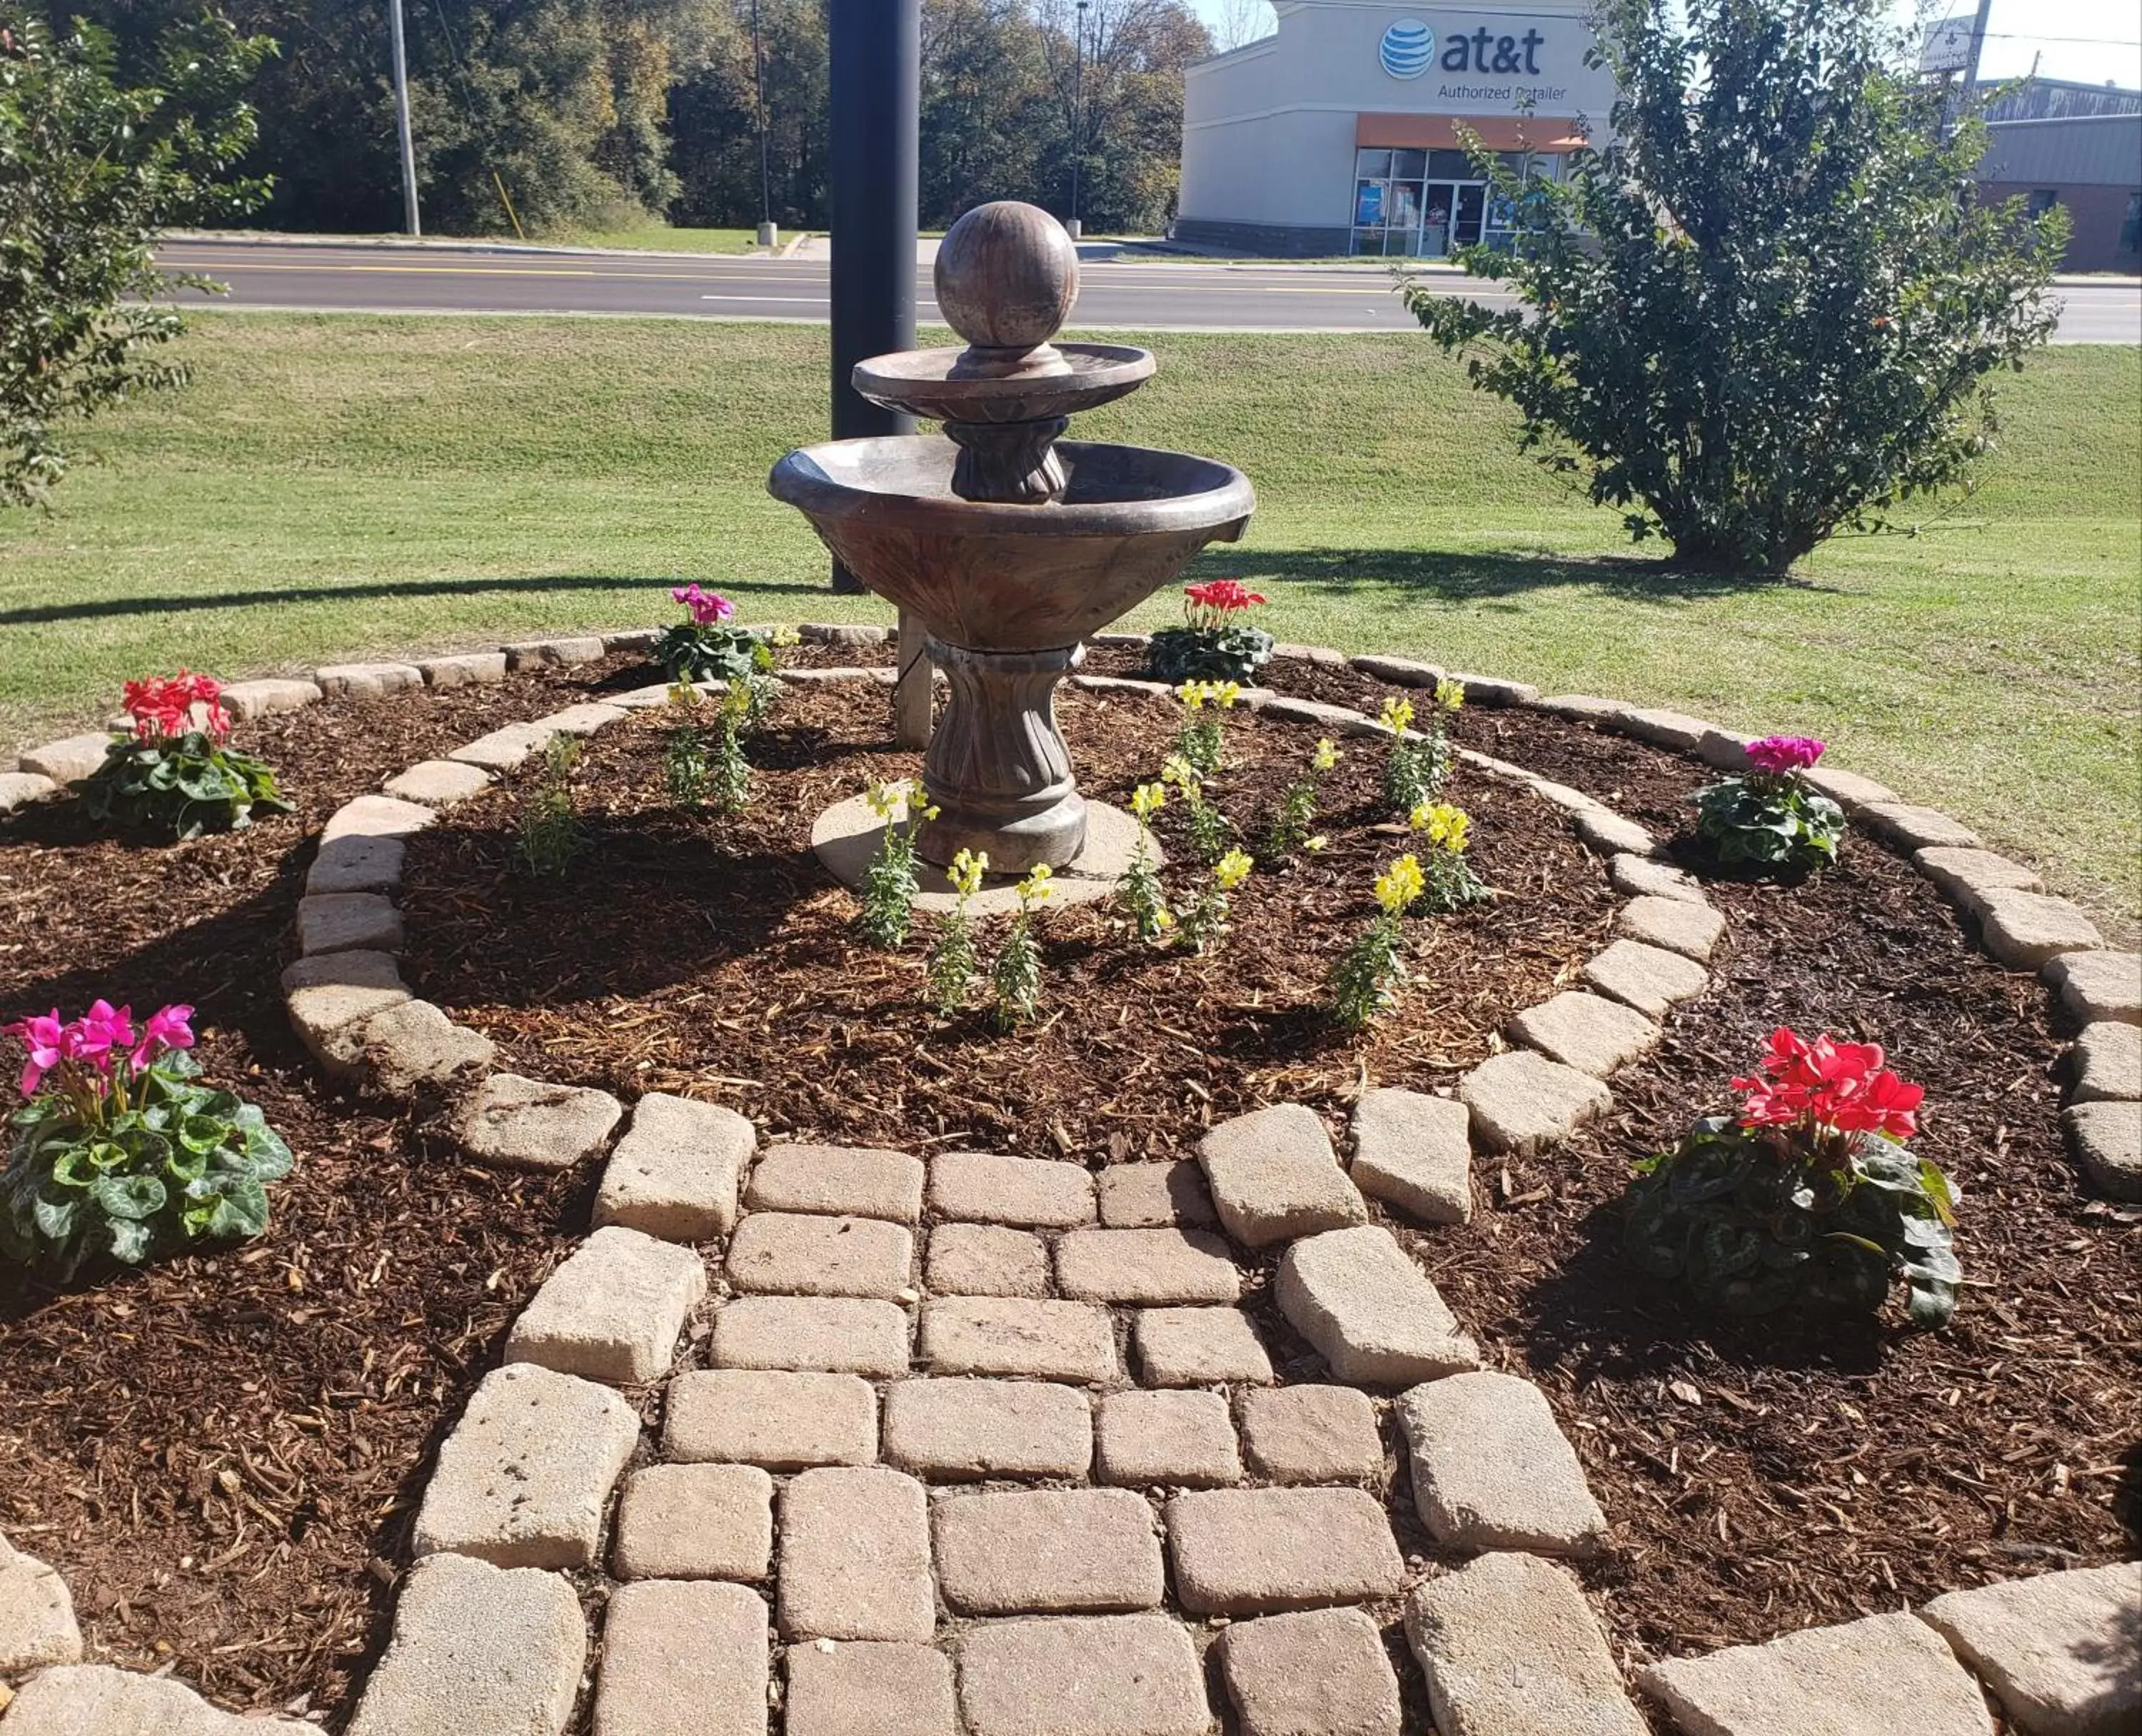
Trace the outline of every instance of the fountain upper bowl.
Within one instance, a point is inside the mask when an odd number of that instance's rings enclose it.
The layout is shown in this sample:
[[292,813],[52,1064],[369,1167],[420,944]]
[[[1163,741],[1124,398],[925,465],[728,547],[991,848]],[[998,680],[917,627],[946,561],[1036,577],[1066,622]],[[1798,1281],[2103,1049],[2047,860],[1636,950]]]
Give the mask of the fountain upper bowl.
[[1074,645],[1172,581],[1208,542],[1237,540],[1256,505],[1253,487],[1236,468],[1209,458],[1154,449],[1067,440],[1054,446],[1067,476],[1062,499],[1038,506],[963,501],[950,486],[960,449],[940,436],[918,434],[827,442],[788,453],[772,470],[769,492],[805,513],[832,552],[871,589],[916,615],[939,641],[976,650],[1040,650]]
[[995,373],[971,371],[969,351],[955,348],[901,352],[875,357],[855,365],[851,381],[858,394],[880,405],[935,420],[996,424],[1070,417],[1125,396],[1152,376],[1156,363],[1150,352],[1128,346],[1089,343],[1045,345],[1050,366],[1044,370]]

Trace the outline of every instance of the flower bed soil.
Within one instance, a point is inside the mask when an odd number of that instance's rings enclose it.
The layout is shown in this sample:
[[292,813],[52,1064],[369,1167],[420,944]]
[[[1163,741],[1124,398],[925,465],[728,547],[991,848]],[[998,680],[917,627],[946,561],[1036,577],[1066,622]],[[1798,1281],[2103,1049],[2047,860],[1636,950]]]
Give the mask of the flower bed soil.
[[[2082,1196],[2055,1113],[2066,1031],[2050,1026],[2041,987],[1978,954],[1962,920],[1893,854],[1855,834],[1839,870],[1796,890],[1713,884],[1731,927],[1710,993],[1671,1020],[1662,1048],[1615,1081],[1615,1113],[1548,1157],[1483,1166],[1483,1207],[1469,1227],[1404,1233],[1493,1363],[1524,1369],[1547,1389],[1615,1528],[1612,1552],[1587,1572],[1625,1658],[1705,1650],[2029,1571],[2138,1553],[2137,1214]],[[275,984],[317,826],[341,801],[495,725],[654,678],[623,658],[485,688],[339,704],[240,727],[238,740],[279,767],[301,811],[240,835],[157,850],[93,838],[68,803],[0,820],[0,1018],[91,999],[197,1003],[205,1063],[262,1106],[300,1157],[259,1243],[58,1294],[0,1278],[0,1530],[70,1580],[92,1654],[138,1668],[168,1664],[230,1706],[310,1705],[336,1723],[384,1635],[391,1581],[431,1452],[536,1285],[584,1229],[593,1176],[549,1181],[471,1167],[421,1122],[347,1100],[321,1083],[284,1026]],[[1360,1059],[1303,1011],[1337,942],[1366,911],[1366,874],[1401,846],[1355,816],[1376,747],[1355,741],[1329,787],[1326,855],[1250,883],[1230,949],[1207,961],[1138,955],[1095,909],[1048,915],[1048,1020],[1023,1038],[935,1027],[920,1004],[918,962],[852,947],[842,926],[851,902],[819,873],[797,836],[818,805],[912,763],[881,747],[882,689],[796,690],[753,754],[768,801],[737,821],[677,821],[654,802],[659,721],[620,724],[591,747],[582,782],[613,807],[564,891],[500,878],[513,805],[486,796],[412,842],[408,895],[412,978],[544,1077],[718,1097],[758,1115],[767,1132],[935,1139],[1108,1161],[1187,1149],[1202,1122],[1282,1094],[1319,1104],[1337,1130]],[[1714,1108],[1778,1022],[1879,1039],[1930,1097],[1921,1144],[1962,1186],[1963,1306],[1944,1333],[1705,1325],[1619,1258],[1616,1205],[1631,1162]],[[1404,1013],[1362,1045],[1370,1080],[1434,1089],[1483,1053],[1501,1017],[1552,990],[1610,919],[1600,874],[1551,810],[1464,773],[1451,794],[1476,811],[1485,877],[1516,895],[1495,908],[1437,922]],[[1669,836],[1706,771],[1690,760],[1539,714],[1468,708],[1459,740],[1585,790]],[[1164,710],[1078,695],[1064,708],[1088,788],[1117,801],[1157,762]],[[1388,690],[1347,673],[1282,661],[1272,685],[1373,710]],[[1238,799],[1297,764],[1314,731],[1245,721],[1277,757],[1236,774]],[[883,662],[883,652],[802,646],[788,663]],[[1135,653],[1099,650],[1089,669],[1135,674]]]
[[[1511,1012],[1552,995],[1607,940],[1618,898],[1557,811],[1527,791],[1461,770],[1449,792],[1476,814],[1475,869],[1503,897],[1417,925],[1419,975],[1401,1014],[1355,1043],[1330,1028],[1321,1012],[1331,963],[1376,910],[1369,890],[1379,868],[1412,844],[1377,802],[1382,747],[1350,741],[1325,784],[1318,825],[1329,846],[1251,878],[1235,896],[1233,933],[1204,958],[1137,947],[1109,904],[1044,909],[1043,1016],[1036,1025],[999,1035],[979,1009],[945,1025],[930,1013],[925,977],[927,922],[899,954],[869,948],[850,930],[856,900],[819,866],[808,845],[814,816],[873,782],[914,773],[916,757],[886,747],[882,688],[837,686],[791,689],[749,751],[755,767],[752,806],[731,819],[677,811],[664,788],[664,712],[641,712],[590,742],[576,779],[587,842],[562,879],[534,880],[513,870],[519,794],[506,787],[457,806],[411,842],[402,900],[410,936],[402,968],[414,991],[499,1042],[504,1068],[630,1096],[654,1089],[715,1097],[751,1115],[767,1137],[898,1147],[920,1138],[1107,1161],[1182,1152],[1201,1127],[1280,1097],[1332,1102],[1366,1069],[1380,1082],[1431,1090],[1478,1063]],[[1059,709],[1087,794],[1125,806],[1134,783],[1156,776],[1173,723],[1171,703],[1069,691]],[[1315,733],[1236,713],[1227,722],[1230,766],[1209,787],[1257,851],[1263,815],[1305,767]],[[1156,822],[1179,900],[1199,878],[1176,796]]]

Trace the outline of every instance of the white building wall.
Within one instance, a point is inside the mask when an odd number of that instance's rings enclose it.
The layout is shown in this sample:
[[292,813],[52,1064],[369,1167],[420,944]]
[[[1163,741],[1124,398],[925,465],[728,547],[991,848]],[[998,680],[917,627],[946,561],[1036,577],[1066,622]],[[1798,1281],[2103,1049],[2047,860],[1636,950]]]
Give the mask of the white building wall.
[[[1361,114],[1477,117],[1523,115],[1582,121],[1602,137],[1615,91],[1610,76],[1583,64],[1592,39],[1586,19],[1589,0],[1530,0],[1503,7],[1408,7],[1360,0],[1278,0],[1278,33],[1187,69],[1181,213],[1187,226],[1239,225],[1295,232],[1296,250],[1342,250],[1351,197],[1356,120]],[[1386,71],[1379,52],[1387,29],[1399,20],[1424,24],[1435,36],[1430,62],[1417,77],[1397,78]],[[1473,70],[1483,48],[1488,71]]]

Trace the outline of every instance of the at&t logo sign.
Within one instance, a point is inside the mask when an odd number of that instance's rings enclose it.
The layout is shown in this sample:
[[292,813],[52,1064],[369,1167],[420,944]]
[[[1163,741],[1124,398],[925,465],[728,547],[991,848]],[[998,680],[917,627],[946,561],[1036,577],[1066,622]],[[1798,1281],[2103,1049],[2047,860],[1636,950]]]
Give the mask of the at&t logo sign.
[[1384,71],[1393,78],[1404,80],[1419,77],[1428,70],[1433,60],[1436,39],[1431,27],[1417,18],[1402,18],[1393,22],[1383,35],[1379,47],[1379,59]]

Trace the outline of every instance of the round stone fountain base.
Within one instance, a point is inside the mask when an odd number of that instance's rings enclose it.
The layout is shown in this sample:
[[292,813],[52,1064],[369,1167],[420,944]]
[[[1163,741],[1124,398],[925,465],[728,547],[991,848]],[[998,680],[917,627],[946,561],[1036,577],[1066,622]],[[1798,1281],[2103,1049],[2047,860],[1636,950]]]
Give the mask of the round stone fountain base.
[[[1086,834],[1083,849],[1070,863],[1054,870],[1046,906],[1093,901],[1109,895],[1131,861],[1142,827],[1133,816],[1119,809],[1089,801],[1085,805]],[[812,825],[812,843],[822,864],[844,885],[859,890],[880,848],[885,827],[861,796],[839,801],[820,814]],[[968,906],[977,915],[1008,914],[1017,908],[1016,875],[990,875]],[[942,914],[956,902],[939,869],[918,861],[916,875],[923,888],[916,902],[918,910]],[[1157,841],[1147,832],[1148,851],[1157,866],[1166,861]]]

